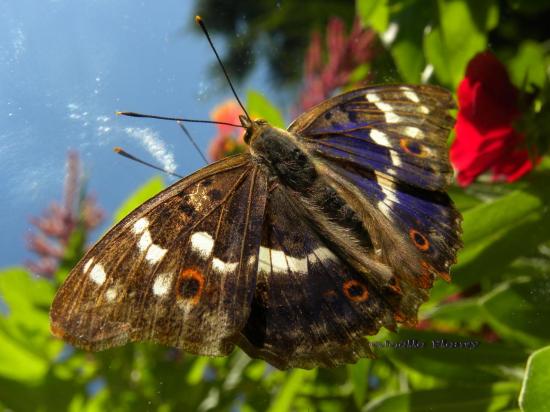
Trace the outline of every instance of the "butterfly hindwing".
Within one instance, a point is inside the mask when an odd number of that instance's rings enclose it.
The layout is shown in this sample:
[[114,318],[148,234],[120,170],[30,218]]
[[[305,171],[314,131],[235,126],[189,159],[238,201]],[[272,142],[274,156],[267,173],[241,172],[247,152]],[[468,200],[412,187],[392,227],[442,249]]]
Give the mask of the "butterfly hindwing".
[[257,259],[267,192],[266,176],[250,159],[250,155],[238,155],[213,164],[178,182],[135,210],[98,242],[72,271],[55,298],[51,312],[53,333],[80,347],[95,350],[121,345],[128,341],[149,340],[184,349],[195,354],[220,355],[230,352],[239,333],[248,318],[256,280]]
[[256,291],[249,320],[243,331],[243,337],[240,345],[250,356],[262,358],[281,369],[292,367],[310,368],[316,366],[334,366],[347,362],[355,362],[358,358],[372,355],[365,335],[374,335],[382,325],[392,329],[395,325],[390,304],[391,296],[382,297],[378,289],[333,253],[325,242],[308,222],[298,200],[293,198],[293,193],[279,186],[270,192],[264,223],[260,252]]

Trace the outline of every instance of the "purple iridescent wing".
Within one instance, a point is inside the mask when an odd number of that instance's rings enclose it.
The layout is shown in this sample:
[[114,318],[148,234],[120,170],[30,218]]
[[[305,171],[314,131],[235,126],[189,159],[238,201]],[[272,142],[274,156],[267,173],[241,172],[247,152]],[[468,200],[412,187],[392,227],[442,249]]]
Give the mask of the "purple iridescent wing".
[[[289,127],[317,163],[329,182],[341,192],[348,191],[357,204],[365,204],[365,214],[372,220],[385,219],[385,224],[371,225],[372,236],[380,239],[380,253],[382,260],[397,272],[405,270],[415,275],[415,285],[423,289],[431,287],[434,274],[449,280],[449,267],[455,262],[457,250],[461,247],[460,234],[461,218],[445,190],[452,179],[452,169],[449,162],[446,142],[454,121],[447,111],[455,107],[451,94],[442,88],[425,85],[389,85],[370,87],[349,92],[326,101],[300,116]],[[387,250],[392,240],[398,237],[408,250]]]

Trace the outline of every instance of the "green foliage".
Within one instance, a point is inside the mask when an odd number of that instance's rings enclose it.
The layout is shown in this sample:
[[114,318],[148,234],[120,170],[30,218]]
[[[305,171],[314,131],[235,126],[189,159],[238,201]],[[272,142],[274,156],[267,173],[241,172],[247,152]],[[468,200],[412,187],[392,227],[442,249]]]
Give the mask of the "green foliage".
[[388,0],[372,0],[368,1],[357,1],[357,14],[362,21],[366,26],[370,26],[379,33],[383,33],[387,29],[389,21],[389,9]]
[[[449,192],[463,216],[464,247],[452,272],[452,283],[436,282],[429,301],[421,307],[419,329],[400,328],[395,334],[385,330],[370,339],[378,359],[361,359],[357,364],[331,369],[278,371],[262,361],[252,360],[239,350],[225,358],[198,357],[143,342],[91,355],[71,348],[50,336],[48,310],[59,283],[82,255],[86,241],[85,229],[75,230],[65,251],[60,268],[53,280],[37,279],[21,268],[7,268],[0,272],[0,409],[18,411],[173,411],[184,410],[211,411],[431,411],[549,411],[550,321],[550,162],[545,159],[537,170],[526,179],[513,185],[476,183],[465,190],[454,186]],[[490,46],[507,64],[512,81],[525,93],[546,90],[531,101],[535,114],[523,129],[548,140],[548,70],[550,59],[544,29],[522,25],[523,21],[539,21],[537,16],[550,10],[546,1],[448,0],[358,0],[354,6],[349,2],[282,2],[277,13],[269,2],[241,2],[237,5],[209,0],[202,6],[211,12],[204,17],[232,36],[241,13],[251,12],[244,40],[269,32],[283,43],[272,56],[274,66],[301,72],[293,62],[302,55],[311,29],[323,27],[329,15],[340,15],[349,23],[354,12],[382,36],[383,42],[376,60],[355,69],[352,81],[364,78],[370,69],[375,68],[374,80],[419,82],[424,79],[455,89],[471,57]],[[282,112],[260,93],[249,92],[246,105],[252,115],[262,117],[274,125],[284,127]],[[114,214],[115,223],[165,187],[161,179],[155,177],[138,189]],[[232,56],[242,57],[240,41],[229,45]],[[298,44],[289,51],[290,61],[280,57],[288,53],[283,45],[298,38]]]
[[550,386],[550,375],[548,372],[550,369],[550,345],[533,353],[528,359],[519,402],[521,407],[524,412],[550,412],[550,399],[548,395],[548,389]]
[[284,118],[278,108],[271,103],[264,95],[256,91],[249,91],[247,94],[247,102],[246,106],[252,118],[261,118],[267,121],[272,125],[277,127],[284,128],[285,124]]

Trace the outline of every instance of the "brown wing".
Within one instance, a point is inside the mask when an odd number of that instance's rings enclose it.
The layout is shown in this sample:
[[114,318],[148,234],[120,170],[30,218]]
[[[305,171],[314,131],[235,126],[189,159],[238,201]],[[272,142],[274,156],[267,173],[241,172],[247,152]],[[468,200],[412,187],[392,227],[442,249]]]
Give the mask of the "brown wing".
[[386,289],[383,297],[379,285],[374,285],[331,251],[330,247],[310,225],[299,202],[292,198],[293,194],[278,187],[270,192],[263,228],[256,289],[249,320],[242,333],[242,339],[239,345],[252,357],[264,359],[279,368],[284,369],[291,367],[310,368],[318,366],[330,367],[357,361],[361,357],[372,355],[365,335],[375,335],[382,325],[392,329],[396,326],[393,314],[399,304],[400,295],[394,290]]
[[[452,169],[449,162],[446,140],[454,122],[448,111],[454,107],[451,94],[442,88],[425,85],[384,85],[355,90],[327,100],[297,118],[289,128],[314,161],[320,174],[359,215],[373,243],[372,258],[387,266],[401,287],[403,295],[401,311],[405,320],[414,321],[419,303],[427,298],[426,290],[432,286],[434,275],[449,280],[450,266],[455,262],[457,251],[461,246],[461,217],[445,190],[452,178]],[[372,282],[383,284],[382,277]]]
[[246,154],[228,158],[209,166],[178,182],[138,208],[112,229],[92,248],[76,266],[58,292],[51,308],[51,328],[54,334],[77,346],[90,350],[99,350],[124,344],[129,341],[148,340],[180,348],[195,354],[224,355],[231,351],[236,337],[248,319],[256,278],[257,258],[266,199],[266,177],[250,160],[250,156]]

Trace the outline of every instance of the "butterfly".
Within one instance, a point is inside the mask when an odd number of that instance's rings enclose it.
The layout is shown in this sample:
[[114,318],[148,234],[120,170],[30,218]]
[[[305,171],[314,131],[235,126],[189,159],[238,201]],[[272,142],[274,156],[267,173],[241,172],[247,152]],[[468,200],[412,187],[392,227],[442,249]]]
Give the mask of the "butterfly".
[[461,217],[445,190],[453,178],[445,142],[454,122],[448,111],[455,106],[449,91],[431,85],[385,85],[362,88],[328,99],[297,118],[285,131],[262,120],[240,117],[249,151],[211,164],[181,180],[138,207],[95,244],[69,274],[56,296],[51,309],[51,329],[54,335],[86,350],[101,350],[140,340],[153,341],[199,355],[217,356],[228,355],[237,345],[253,358],[262,358],[279,369],[291,368],[332,367],[373,355],[367,336],[376,334],[382,327],[395,331],[397,324],[415,325],[419,305],[425,301],[436,277],[450,281],[449,270],[461,245]]

